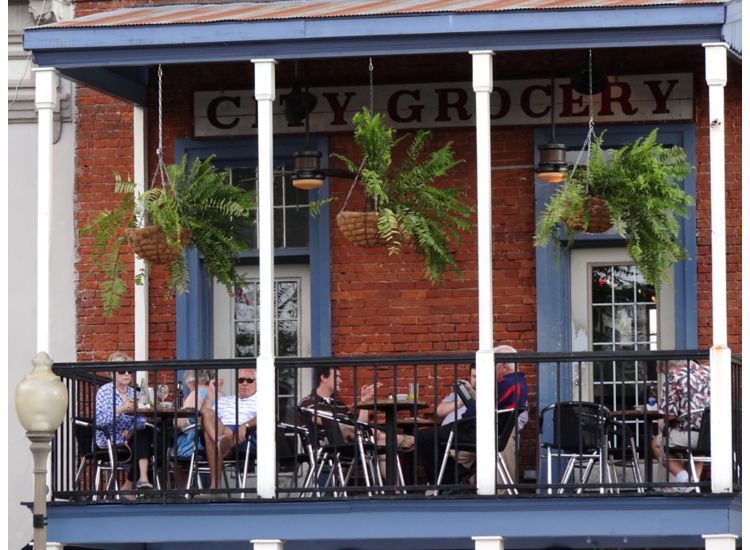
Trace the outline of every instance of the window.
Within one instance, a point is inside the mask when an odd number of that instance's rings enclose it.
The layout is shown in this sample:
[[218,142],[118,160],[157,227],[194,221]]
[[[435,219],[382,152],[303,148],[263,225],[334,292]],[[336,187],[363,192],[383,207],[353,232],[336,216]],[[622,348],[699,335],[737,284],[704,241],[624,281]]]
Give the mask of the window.
[[[291,183],[291,177],[292,173],[289,168],[279,164],[274,173],[274,245],[275,249],[309,247],[309,225],[308,220],[309,206],[309,192],[295,188]],[[232,167],[230,171],[230,183],[250,191],[257,192],[257,184],[258,178],[257,167]],[[257,225],[252,225],[248,231],[246,239],[249,249],[257,249]]]

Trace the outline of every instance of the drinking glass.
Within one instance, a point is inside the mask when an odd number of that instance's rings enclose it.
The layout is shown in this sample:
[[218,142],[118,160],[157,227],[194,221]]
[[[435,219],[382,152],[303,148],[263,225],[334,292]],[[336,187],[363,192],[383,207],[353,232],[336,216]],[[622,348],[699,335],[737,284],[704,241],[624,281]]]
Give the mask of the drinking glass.
[[164,400],[168,397],[169,393],[168,385],[164,384],[160,384],[158,387],[157,395],[163,407]]

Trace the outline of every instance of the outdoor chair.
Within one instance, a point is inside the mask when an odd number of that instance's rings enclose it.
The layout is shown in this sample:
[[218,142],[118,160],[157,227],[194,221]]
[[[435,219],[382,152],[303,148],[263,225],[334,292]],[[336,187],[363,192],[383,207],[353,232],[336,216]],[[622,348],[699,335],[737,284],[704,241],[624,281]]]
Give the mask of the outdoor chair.
[[[97,500],[96,492],[100,490],[103,473],[109,472],[106,482],[104,491],[119,490],[117,472],[128,472],[127,462],[131,455],[130,449],[126,446],[121,445],[117,446],[112,443],[111,439],[107,436],[107,447],[98,447],[96,443],[96,426],[93,420],[89,418],[77,417],[73,420],[73,430],[77,446],[77,455],[80,462],[75,475],[74,482],[76,488],[80,491],[80,480],[87,463],[91,463],[95,468],[93,487],[94,494],[92,500]],[[119,494],[114,497],[119,499]]]
[[[334,491],[334,495],[347,496],[346,489],[355,471],[361,472],[368,495],[373,496],[370,488],[374,485],[383,486],[378,465],[378,455],[385,452],[383,448],[376,445],[371,431],[367,425],[354,420],[344,415],[336,414],[330,411],[303,407],[298,410],[305,421],[315,453],[314,479],[318,480],[318,487],[327,487],[339,487],[341,491]],[[355,437],[354,442],[346,441],[341,429],[341,424],[350,426],[354,429]]]
[[[460,451],[468,452],[476,456],[476,417],[463,420],[456,421],[456,429],[452,430],[446,443],[436,485],[440,486],[447,468],[448,460],[451,456],[455,459]],[[518,415],[522,409],[506,409],[496,411],[497,417],[497,451],[496,468],[501,484],[509,486],[513,485],[513,478],[501,454],[507,445],[511,435],[516,426]],[[476,461],[475,459],[463,478],[470,479],[476,472]],[[518,494],[518,490],[512,487],[507,488],[509,494]],[[462,438],[462,433],[470,435]]]
[[[602,405],[591,402],[563,402],[550,405],[541,410],[539,422],[540,446],[546,449],[548,484],[553,479],[552,470],[553,456],[567,461],[560,483],[562,486],[570,482],[577,467],[580,473],[578,493],[582,492],[582,485],[587,484],[596,463],[599,467],[599,478],[601,483],[611,483],[612,474],[608,459],[607,431],[610,424],[610,412]],[[562,494],[565,489],[561,486],[557,492]],[[604,493],[604,487],[600,486],[599,492]],[[552,486],[547,493],[552,494]],[[551,421],[545,419],[551,415]]]
[[[691,414],[701,413],[700,424],[697,443],[692,449],[688,446],[669,445],[669,452],[675,451],[686,454],[689,470],[690,480],[697,484],[700,480],[697,475],[696,462],[711,463],[710,450],[710,408],[691,410]],[[700,492],[700,486],[696,484],[695,488],[696,492]],[[687,417],[687,412],[679,417]]]

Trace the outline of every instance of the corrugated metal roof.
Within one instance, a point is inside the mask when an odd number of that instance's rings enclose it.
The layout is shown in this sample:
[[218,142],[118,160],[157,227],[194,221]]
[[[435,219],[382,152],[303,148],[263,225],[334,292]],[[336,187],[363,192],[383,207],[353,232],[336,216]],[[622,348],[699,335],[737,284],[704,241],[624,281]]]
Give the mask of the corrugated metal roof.
[[191,4],[122,8],[51,24],[44,27],[77,27],[84,28],[156,25],[197,24],[203,23],[337,18],[417,15],[463,13],[485,13],[528,10],[589,9],[604,8],[724,4],[726,0],[435,0],[431,1],[407,0],[283,0],[266,2],[230,2],[206,4]]

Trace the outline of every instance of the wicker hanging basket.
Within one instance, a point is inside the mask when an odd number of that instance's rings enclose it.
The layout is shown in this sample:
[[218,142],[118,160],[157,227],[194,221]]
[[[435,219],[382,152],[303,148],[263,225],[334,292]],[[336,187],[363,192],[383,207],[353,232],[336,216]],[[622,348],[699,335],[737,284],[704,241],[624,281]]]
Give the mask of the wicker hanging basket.
[[356,246],[365,247],[373,247],[385,244],[378,231],[378,213],[373,211],[342,211],[338,213],[336,218],[339,229],[342,233],[350,242]]
[[583,231],[589,233],[603,233],[612,228],[611,214],[605,200],[595,197],[589,195],[587,199],[587,205],[589,217],[588,227],[584,227],[583,212],[579,211],[572,214],[564,220],[567,226],[576,231]]
[[167,264],[180,256],[190,240],[192,232],[188,229],[182,229],[180,235],[180,246],[176,247],[170,246],[167,242],[165,234],[160,227],[152,225],[141,228],[128,229],[126,233],[128,241],[136,254],[143,259],[151,263],[158,264]]

